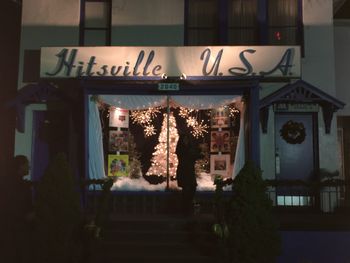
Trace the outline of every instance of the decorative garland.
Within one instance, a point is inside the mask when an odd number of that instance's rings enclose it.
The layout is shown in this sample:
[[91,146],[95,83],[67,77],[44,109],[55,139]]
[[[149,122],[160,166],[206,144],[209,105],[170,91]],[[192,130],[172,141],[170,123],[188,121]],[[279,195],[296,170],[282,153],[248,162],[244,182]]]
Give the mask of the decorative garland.
[[304,125],[300,122],[295,122],[291,120],[287,121],[282,127],[280,131],[280,135],[287,143],[294,144],[300,144],[305,140],[306,134]]

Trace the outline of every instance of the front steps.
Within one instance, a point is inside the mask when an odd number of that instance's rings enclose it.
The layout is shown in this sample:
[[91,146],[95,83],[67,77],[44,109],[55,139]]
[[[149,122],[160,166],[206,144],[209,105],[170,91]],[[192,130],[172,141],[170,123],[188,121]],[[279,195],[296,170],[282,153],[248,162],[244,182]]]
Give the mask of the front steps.
[[[108,213],[121,215],[122,214],[145,214],[149,215],[170,214],[174,214],[180,210],[181,202],[181,191],[137,191],[133,192],[127,191],[112,191],[108,199]],[[195,200],[200,206],[200,212],[203,213],[209,214],[213,212],[214,200],[214,192],[196,192]],[[96,213],[98,207],[101,201],[101,191],[89,191],[86,195],[86,206],[85,208],[87,212],[92,214]]]
[[99,240],[95,241],[91,248],[90,263],[101,262],[107,263],[111,262],[122,263],[161,263],[212,263],[217,262],[215,254],[215,250],[216,242],[210,231],[210,227],[213,219],[209,216],[200,215],[187,218],[176,215],[125,215],[113,216],[103,231]]

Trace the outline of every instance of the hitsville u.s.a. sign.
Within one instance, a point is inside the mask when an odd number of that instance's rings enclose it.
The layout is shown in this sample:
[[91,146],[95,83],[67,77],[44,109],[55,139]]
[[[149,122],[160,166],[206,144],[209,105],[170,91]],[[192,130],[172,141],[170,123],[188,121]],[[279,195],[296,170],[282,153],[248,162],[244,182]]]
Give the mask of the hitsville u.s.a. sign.
[[41,78],[70,78],[93,77],[130,77],[155,78],[163,76],[178,76],[185,75],[189,77],[218,77],[222,76],[241,77],[259,76],[264,77],[281,77],[296,78],[300,77],[300,48],[296,46],[192,46],[170,47],[132,47],[41,47],[41,63],[40,74]]

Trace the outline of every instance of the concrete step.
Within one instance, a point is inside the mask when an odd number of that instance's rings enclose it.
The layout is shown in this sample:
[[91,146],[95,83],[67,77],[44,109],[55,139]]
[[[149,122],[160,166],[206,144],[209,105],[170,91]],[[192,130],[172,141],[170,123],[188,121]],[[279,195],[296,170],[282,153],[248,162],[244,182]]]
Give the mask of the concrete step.
[[216,263],[216,260],[208,257],[197,255],[198,256],[181,255],[177,254],[175,250],[170,254],[165,256],[156,254],[152,256],[136,254],[126,255],[110,254],[98,257],[93,259],[92,263],[98,262],[109,263],[165,263],[163,262],[170,263],[180,263],[178,262],[185,263]]
[[134,230],[136,229],[130,230],[124,229],[122,230],[113,230],[106,232],[104,232],[103,236],[103,240],[108,241],[122,240],[125,242],[136,241],[141,243],[144,242],[156,241],[160,242],[169,242],[167,243],[176,242],[188,242],[190,239],[189,233],[184,230],[167,230],[169,231],[156,229],[138,230]]
[[105,229],[109,231],[138,231],[147,230],[168,231],[180,231],[184,229],[186,227],[187,223],[186,221],[127,221],[122,220],[118,221],[112,221],[105,225]]
[[126,257],[129,255],[141,255],[145,257],[157,255],[163,257],[165,257],[175,252],[179,255],[194,256],[198,255],[198,250],[189,243],[161,242],[125,242],[121,241],[115,242],[110,242],[102,241],[95,247],[95,251],[102,254],[108,251],[108,253],[115,254]]
[[[193,217],[187,218],[173,215],[169,216],[165,215],[149,216],[142,215],[138,216],[128,215],[120,215],[112,217],[106,225],[102,233],[101,239],[93,245],[92,262],[116,262],[121,263],[126,262],[130,263],[135,262],[139,263],[150,262],[154,263],[163,262],[170,263],[174,262],[189,263],[210,263],[215,262],[209,243],[212,241],[207,225],[209,226],[212,218],[198,217]],[[205,227],[202,226],[197,228],[202,223]]]

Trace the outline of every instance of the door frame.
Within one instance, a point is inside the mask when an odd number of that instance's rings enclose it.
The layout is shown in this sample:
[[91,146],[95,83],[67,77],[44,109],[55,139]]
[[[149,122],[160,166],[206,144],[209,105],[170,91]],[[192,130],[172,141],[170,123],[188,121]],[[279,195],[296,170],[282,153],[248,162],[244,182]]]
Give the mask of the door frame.
[[[314,163],[313,167],[315,171],[319,169],[319,145],[318,124],[318,112],[275,112],[275,121],[278,115],[294,115],[298,116],[303,115],[309,115],[312,117],[312,121],[313,141],[313,155]],[[276,134],[275,132],[274,140],[274,150],[276,156]],[[275,164],[275,179],[276,177],[276,162]],[[275,130],[276,132],[276,120],[275,122]]]

